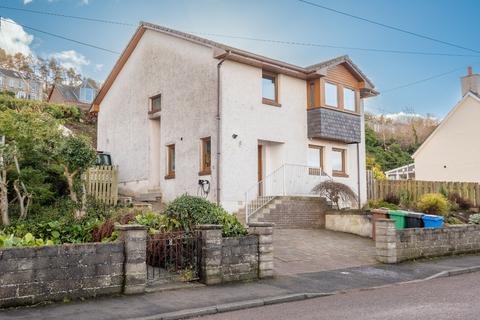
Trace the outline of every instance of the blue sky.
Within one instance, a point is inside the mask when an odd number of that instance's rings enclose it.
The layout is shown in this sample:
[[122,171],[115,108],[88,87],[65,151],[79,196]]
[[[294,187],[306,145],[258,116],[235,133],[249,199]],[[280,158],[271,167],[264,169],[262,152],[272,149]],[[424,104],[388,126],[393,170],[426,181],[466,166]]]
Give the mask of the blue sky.
[[[138,0],[134,1],[118,0],[0,0],[1,5],[90,17],[122,21],[135,24],[142,20],[167,26],[188,32],[210,33],[341,46],[477,55],[471,52],[451,47],[386,29],[327,11],[293,0]],[[348,54],[372,80],[379,92],[456,69],[461,69],[441,77],[412,86],[387,92],[366,102],[367,109],[375,112],[392,113],[408,110],[443,117],[460,98],[459,77],[466,74],[466,66],[471,65],[480,72],[480,56],[458,57],[407,55],[365,52],[356,50],[284,45],[212,36],[206,36],[214,40],[267,56],[303,66],[313,64],[339,55]],[[480,44],[477,40],[478,20],[476,16],[480,9],[480,0],[424,0],[420,1],[390,0],[310,0],[317,3],[360,16],[480,50]],[[9,10],[0,8],[0,16],[22,24],[121,52],[136,28],[134,27],[104,24]],[[41,56],[55,55],[64,61],[80,68],[85,74],[101,81],[106,78],[118,56],[25,29],[26,34],[33,35],[33,40],[26,35],[20,37],[34,54]]]

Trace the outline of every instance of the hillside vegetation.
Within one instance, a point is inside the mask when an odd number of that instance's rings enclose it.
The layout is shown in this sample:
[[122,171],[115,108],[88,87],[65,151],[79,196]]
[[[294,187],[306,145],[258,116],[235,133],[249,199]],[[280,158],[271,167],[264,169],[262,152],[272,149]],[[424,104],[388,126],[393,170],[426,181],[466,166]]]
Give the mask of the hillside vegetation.
[[431,116],[423,116],[412,114],[402,114],[394,116],[388,115],[383,115],[365,114],[366,126],[365,131],[366,137],[367,161],[367,168],[373,170],[377,178],[381,177],[381,172],[387,171],[400,166],[406,165],[413,162],[412,155],[438,125],[439,121]]

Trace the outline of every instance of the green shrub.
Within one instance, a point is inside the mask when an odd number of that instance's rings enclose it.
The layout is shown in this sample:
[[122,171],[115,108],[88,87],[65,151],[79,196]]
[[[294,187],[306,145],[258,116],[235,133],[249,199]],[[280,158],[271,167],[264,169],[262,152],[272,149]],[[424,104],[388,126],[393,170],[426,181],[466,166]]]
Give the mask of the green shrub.
[[201,224],[221,224],[223,227],[223,236],[228,237],[243,235],[247,233],[246,229],[242,226],[235,216],[231,215],[221,207],[203,198],[186,195],[182,195],[171,202],[166,208],[165,213],[168,217],[173,218],[179,222],[182,229],[188,232],[194,230],[195,226]]
[[450,216],[445,219],[445,221],[446,223],[452,225],[464,224],[464,222],[458,218],[453,216]]
[[392,204],[394,203],[389,203],[382,200],[374,201],[376,200],[369,200],[368,203],[369,208],[373,209],[380,208],[384,208],[392,210],[396,210],[399,209],[398,205]]
[[148,212],[143,212],[135,216],[135,220],[131,221],[131,223],[135,223],[149,227],[150,233],[154,233],[158,230],[159,231],[171,231],[180,229],[181,225],[177,220],[164,214],[160,214],[150,211],[146,211]]
[[10,247],[33,246],[37,246],[52,245],[54,244],[52,240],[46,240],[39,238],[35,238],[31,233],[27,233],[23,238],[17,237],[13,234],[6,235],[0,233],[0,247]]
[[410,208],[414,207],[414,202],[412,193],[407,190],[401,190],[399,193],[400,202],[399,205],[404,208]]
[[418,209],[425,213],[434,215],[438,215],[447,216],[449,211],[449,207],[448,200],[442,194],[438,193],[431,193],[427,194],[424,194],[420,199],[417,204]]
[[472,224],[480,224],[480,213],[476,213],[478,214],[474,214],[469,217],[469,223]]

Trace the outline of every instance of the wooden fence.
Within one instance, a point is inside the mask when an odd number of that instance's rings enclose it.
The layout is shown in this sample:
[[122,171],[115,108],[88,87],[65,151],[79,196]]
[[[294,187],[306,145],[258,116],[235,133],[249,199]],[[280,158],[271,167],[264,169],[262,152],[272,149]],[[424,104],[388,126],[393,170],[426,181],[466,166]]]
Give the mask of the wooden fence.
[[118,200],[118,167],[114,166],[95,166],[88,169],[85,175],[85,179],[86,193],[102,203],[109,205],[116,205]]
[[408,180],[376,180],[372,178],[369,179],[367,174],[367,187],[369,200],[379,200],[384,199],[387,194],[392,193],[398,196],[403,192],[407,191],[412,201],[416,202],[421,196],[427,193],[437,193],[443,190],[448,193],[456,193],[461,194],[462,198],[469,199],[476,207],[480,206],[480,184],[468,182],[448,182],[430,181]]

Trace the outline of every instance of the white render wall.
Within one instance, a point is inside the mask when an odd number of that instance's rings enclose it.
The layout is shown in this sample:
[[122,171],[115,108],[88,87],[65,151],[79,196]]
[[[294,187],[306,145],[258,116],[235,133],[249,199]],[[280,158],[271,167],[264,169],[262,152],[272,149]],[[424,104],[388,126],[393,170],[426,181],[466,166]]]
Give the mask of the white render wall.
[[[169,201],[185,192],[196,195],[198,190],[198,179],[208,179],[211,183],[210,201],[215,199],[215,183],[211,176],[197,176],[200,169],[200,138],[212,136],[212,156],[216,151],[216,61],[210,48],[153,31],[147,30],[114,82],[101,104],[98,119],[98,149],[111,153],[114,164],[119,165],[120,181],[120,190],[128,194],[145,192],[149,189],[161,189],[164,201]],[[162,93],[162,106],[160,129],[148,117],[149,97]],[[166,145],[175,143],[176,151],[176,179],[165,180],[166,168]],[[161,137],[153,136],[159,132]],[[215,166],[211,170],[215,174]]]
[[479,99],[470,95],[465,97],[455,109],[444,121],[424,144],[415,156],[415,170],[416,180],[439,181],[470,182],[480,182],[480,148],[478,140],[479,135],[480,103]]
[[[211,182],[210,200],[216,200],[216,96],[217,92],[216,66],[219,61],[215,59],[211,48],[153,31],[147,30],[100,105],[98,120],[98,149],[111,153],[114,164],[119,165],[120,177],[120,190],[129,194],[145,193],[150,189],[160,189],[163,194],[163,201],[167,202],[184,193],[196,195],[198,191],[198,179],[207,179]],[[318,140],[312,141],[307,138],[306,81],[279,74],[279,89],[281,108],[262,104],[262,69],[226,60],[221,69],[221,98],[222,112],[220,184],[222,205],[229,211],[237,211],[243,204],[245,193],[257,180],[258,169],[257,148],[259,143],[263,144],[265,153],[264,174],[268,174],[285,163],[307,165],[308,144],[324,145],[325,172],[331,174],[329,156],[332,147],[347,148],[348,178],[334,178],[357,190],[357,163],[356,146]],[[212,176],[199,176],[200,164],[200,137],[212,137]],[[165,180],[166,168],[166,145],[176,143],[176,179]],[[147,113],[149,97],[162,93],[162,107],[160,123],[150,120]],[[360,144],[361,188],[362,204],[366,195],[365,158],[365,146]],[[234,140],[233,134],[239,135]]]
[[[223,64],[221,72],[222,102],[222,134],[221,191],[222,205],[230,211],[236,211],[242,206],[245,199],[245,192],[258,181],[258,167],[257,148],[258,144],[265,144],[264,151],[265,159],[264,174],[268,175],[284,163],[307,165],[308,144],[315,144],[324,146],[325,171],[331,175],[331,165],[328,157],[333,147],[347,148],[347,170],[348,178],[334,178],[350,186],[355,192],[358,188],[357,181],[357,164],[356,145],[349,145],[327,141],[307,139],[306,81],[283,75],[279,75],[279,101],[282,106],[278,107],[262,104],[262,69],[234,62],[228,61]],[[365,204],[366,198],[365,151],[364,142],[360,146],[361,190],[361,202]],[[236,139],[231,138],[233,134],[239,135]],[[362,132],[362,142],[364,137]]]

